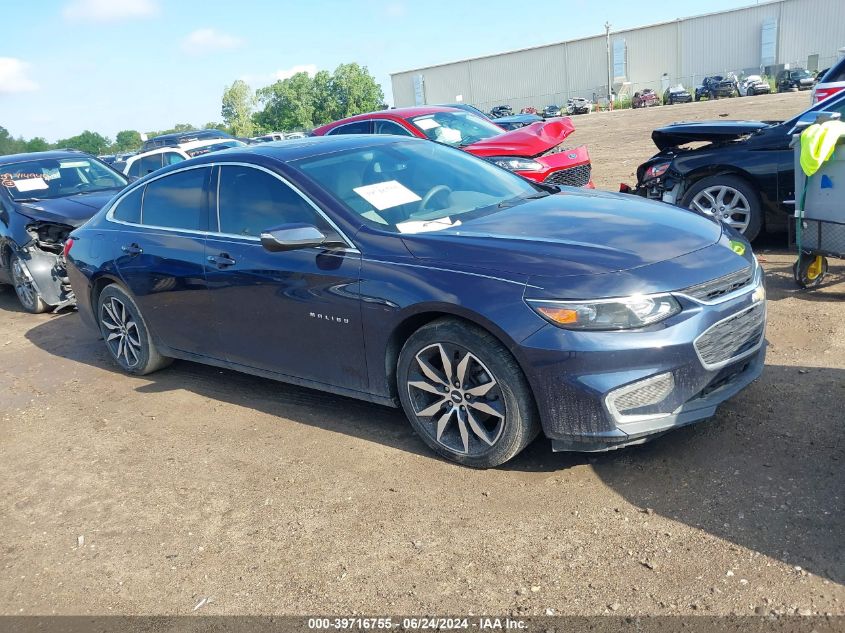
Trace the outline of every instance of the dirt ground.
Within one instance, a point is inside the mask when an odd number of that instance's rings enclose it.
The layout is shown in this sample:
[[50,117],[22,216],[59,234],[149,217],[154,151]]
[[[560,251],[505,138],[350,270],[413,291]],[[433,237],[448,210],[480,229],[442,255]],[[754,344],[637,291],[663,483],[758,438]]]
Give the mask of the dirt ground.
[[[595,456],[551,453],[548,441],[540,439],[504,469],[473,471],[436,459],[414,435],[399,411],[185,362],[143,379],[118,374],[93,332],[83,327],[76,313],[33,316],[20,311],[10,288],[0,293],[0,614],[186,614],[207,597],[198,614],[500,613],[504,614],[676,614],[845,613],[845,555],[844,550],[845,266],[833,261],[831,282],[817,292],[797,292],[790,275],[791,257],[773,237],[759,250],[769,276],[769,352],[763,378],[722,407],[714,420],[671,433],[647,445]],[[733,117],[778,118],[800,111],[809,100],[806,92],[577,117],[577,139],[590,145],[598,184],[613,189],[653,152],[648,133],[657,125],[679,119],[702,119],[726,113]]]

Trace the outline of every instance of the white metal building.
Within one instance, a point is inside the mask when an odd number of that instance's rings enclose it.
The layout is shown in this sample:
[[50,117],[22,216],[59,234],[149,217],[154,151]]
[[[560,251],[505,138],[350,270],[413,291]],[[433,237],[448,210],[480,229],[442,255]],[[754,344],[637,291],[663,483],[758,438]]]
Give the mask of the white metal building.
[[[715,74],[775,72],[785,65],[806,67],[810,70],[820,70],[833,64],[845,42],[845,0],[776,0],[756,5],[610,33],[610,58],[615,92],[632,93],[648,86],[660,92],[669,83],[694,88],[703,76]],[[523,107],[565,103],[568,97],[584,97],[596,100],[608,94],[608,60],[606,35],[596,36],[398,72],[391,74],[394,102],[397,107],[421,104],[448,103],[460,100],[486,110],[497,104],[509,104],[517,111]]]

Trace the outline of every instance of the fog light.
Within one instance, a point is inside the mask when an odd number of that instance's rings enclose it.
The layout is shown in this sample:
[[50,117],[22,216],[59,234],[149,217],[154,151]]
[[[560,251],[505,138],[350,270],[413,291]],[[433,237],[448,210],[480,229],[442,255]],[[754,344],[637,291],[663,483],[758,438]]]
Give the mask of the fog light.
[[670,373],[661,374],[624,386],[609,393],[605,398],[606,406],[618,423],[634,422],[645,417],[654,417],[669,415],[669,412],[653,414],[638,414],[637,410],[650,406],[656,405],[665,400],[675,388],[674,374]]

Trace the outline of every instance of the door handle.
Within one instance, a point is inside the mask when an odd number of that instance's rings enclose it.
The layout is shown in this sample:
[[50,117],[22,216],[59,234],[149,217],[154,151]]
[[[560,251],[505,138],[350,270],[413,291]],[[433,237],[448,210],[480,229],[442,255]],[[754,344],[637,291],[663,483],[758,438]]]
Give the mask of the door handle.
[[221,253],[215,256],[208,256],[207,259],[210,263],[215,264],[219,268],[224,268],[232,266],[236,264],[236,260],[232,259],[227,253]]
[[133,256],[141,254],[143,250],[136,242],[131,244],[122,246],[121,249],[123,252]]

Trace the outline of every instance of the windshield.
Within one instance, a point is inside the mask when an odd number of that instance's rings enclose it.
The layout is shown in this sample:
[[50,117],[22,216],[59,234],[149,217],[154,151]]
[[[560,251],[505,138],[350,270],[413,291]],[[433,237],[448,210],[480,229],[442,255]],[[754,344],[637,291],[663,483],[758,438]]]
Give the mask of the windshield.
[[811,77],[811,74],[805,69],[800,69],[792,72],[792,77],[794,78],[801,79]]
[[291,163],[371,226],[396,232],[413,233],[438,230],[463,224],[474,218],[496,212],[534,197],[542,197],[550,194],[525,180],[480,158],[438,144],[409,140],[300,159]]
[[502,129],[488,120],[464,111],[455,111],[453,112],[438,112],[413,118],[409,120],[431,140],[453,146],[464,146],[505,133]]
[[116,173],[92,157],[78,156],[62,158],[47,158],[8,164],[0,166],[0,180],[14,200],[43,199],[59,198],[82,193],[87,193],[125,187],[128,181],[121,175]]

